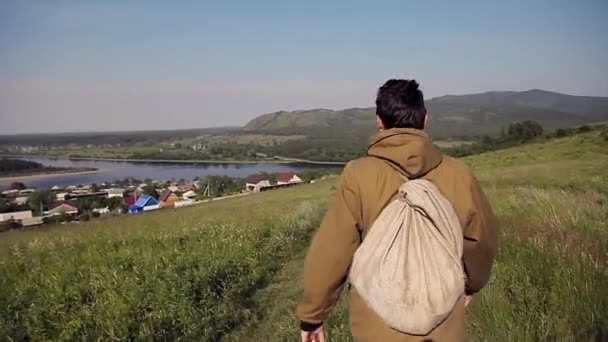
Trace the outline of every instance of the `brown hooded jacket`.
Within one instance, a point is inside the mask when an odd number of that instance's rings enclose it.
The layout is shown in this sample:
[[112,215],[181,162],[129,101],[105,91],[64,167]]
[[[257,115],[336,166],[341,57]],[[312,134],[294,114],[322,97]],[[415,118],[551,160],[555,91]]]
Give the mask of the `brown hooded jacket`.
[[[434,183],[453,206],[463,227],[464,239],[463,257],[467,275],[466,292],[473,293],[479,291],[488,280],[496,251],[495,219],[488,202],[473,174],[465,164],[452,158],[442,155],[424,131],[413,129],[390,129],[379,132],[371,138],[367,156],[348,163],[342,174],[333,199],[318,230],[313,239],[306,257],[304,269],[304,295],[296,311],[303,322],[313,324],[323,322],[338,299],[347,279],[354,252],[384,207],[394,198],[402,180],[395,168],[399,169],[410,179],[422,177]],[[428,336],[414,336],[403,334],[389,328],[364,302],[352,287],[349,291],[349,306],[351,322],[351,332],[356,341],[419,341],[431,339],[435,341],[456,341],[464,339],[464,309],[462,300],[458,303],[449,317]]]

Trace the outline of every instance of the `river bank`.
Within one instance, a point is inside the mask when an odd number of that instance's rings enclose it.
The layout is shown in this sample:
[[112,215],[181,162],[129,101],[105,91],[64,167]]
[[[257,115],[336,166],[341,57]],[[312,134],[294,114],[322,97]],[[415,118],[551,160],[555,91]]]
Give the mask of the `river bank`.
[[346,165],[346,162],[334,161],[318,161],[285,157],[277,156],[273,159],[257,160],[188,160],[154,159],[139,159],[117,158],[74,157],[58,156],[39,154],[25,154],[23,155],[0,155],[0,157],[25,158],[39,157],[86,161],[96,161],[119,162],[142,163],[175,164],[300,164],[339,166]]
[[6,184],[11,182],[20,181],[29,181],[55,177],[60,176],[74,176],[92,174],[103,172],[103,170],[97,169],[83,169],[79,170],[77,169],[75,170],[67,170],[49,171],[38,173],[33,173],[18,175],[0,176],[0,184]]
[[[251,175],[263,173],[298,172],[323,169],[339,169],[344,165],[333,165],[304,163],[295,161],[291,162],[258,163],[232,163],[228,162],[218,163],[184,162],[174,163],[166,161],[157,162],[151,161],[130,162],[122,159],[116,160],[81,160],[53,157],[38,157],[29,155],[20,157],[24,160],[36,162],[49,167],[80,169],[99,169],[103,172],[76,174],[58,174],[51,176],[46,176],[40,179],[30,179],[24,182],[29,188],[47,188],[55,186],[63,187],[80,184],[100,184],[106,182],[113,182],[128,178],[158,180],[173,180],[203,178],[210,175],[223,175],[235,178],[245,178]],[[0,190],[6,190],[11,181],[0,182]]]

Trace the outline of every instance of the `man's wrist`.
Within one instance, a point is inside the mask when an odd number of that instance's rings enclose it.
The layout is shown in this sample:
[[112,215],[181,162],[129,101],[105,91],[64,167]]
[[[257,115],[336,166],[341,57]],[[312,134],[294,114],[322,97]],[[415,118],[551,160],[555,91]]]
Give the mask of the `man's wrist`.
[[300,323],[300,329],[303,331],[308,332],[312,332],[316,330],[323,325],[323,322],[317,323],[313,323],[302,321]]

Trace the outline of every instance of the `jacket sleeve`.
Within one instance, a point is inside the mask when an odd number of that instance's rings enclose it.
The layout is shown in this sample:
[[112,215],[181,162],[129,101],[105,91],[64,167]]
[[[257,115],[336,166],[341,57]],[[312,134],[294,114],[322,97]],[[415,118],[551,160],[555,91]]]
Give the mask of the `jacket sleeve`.
[[465,270],[467,275],[466,290],[467,294],[472,294],[478,291],[485,286],[489,279],[493,262],[496,254],[497,245],[496,228],[496,220],[489,203],[478,182],[471,173],[470,188],[471,198],[468,223],[463,230],[464,238],[463,255]]
[[361,216],[361,205],[353,175],[352,164],[348,164],[345,168],[339,182],[333,199],[330,204],[318,230],[314,235],[305,260],[303,282],[303,297],[298,306],[297,313],[302,322],[315,324],[323,322],[339,298],[342,289],[345,283],[354,254],[360,243],[360,235],[358,229],[358,220]]

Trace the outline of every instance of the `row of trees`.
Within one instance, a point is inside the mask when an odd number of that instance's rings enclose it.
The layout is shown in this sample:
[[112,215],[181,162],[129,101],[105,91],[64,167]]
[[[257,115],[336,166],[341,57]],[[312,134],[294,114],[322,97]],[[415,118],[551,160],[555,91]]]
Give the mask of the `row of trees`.
[[198,192],[200,197],[216,197],[238,193],[244,188],[245,184],[244,179],[240,178],[234,178],[229,176],[223,175],[211,175],[203,178],[199,181]]
[[523,143],[534,139],[543,135],[543,128],[538,122],[529,120],[527,121],[519,122],[510,124],[507,129],[502,129],[498,137],[492,137],[488,135],[482,136],[480,140],[472,144],[463,145],[451,148],[444,149],[447,154],[457,157],[461,157],[485,152],[508,147]]
[[27,171],[39,170],[44,168],[44,165],[37,162],[29,161],[18,159],[2,158],[0,161],[0,174],[6,174]]
[[[50,205],[54,202],[54,194],[49,190],[37,190],[30,195],[26,205],[19,205],[10,202],[4,198],[0,198],[0,212],[11,212],[31,209],[35,215],[42,215],[43,211],[48,210]],[[107,207],[111,210],[122,208],[123,204],[122,198],[88,197],[84,198],[80,198],[70,202],[82,212],[89,212],[96,208],[103,208]]]

